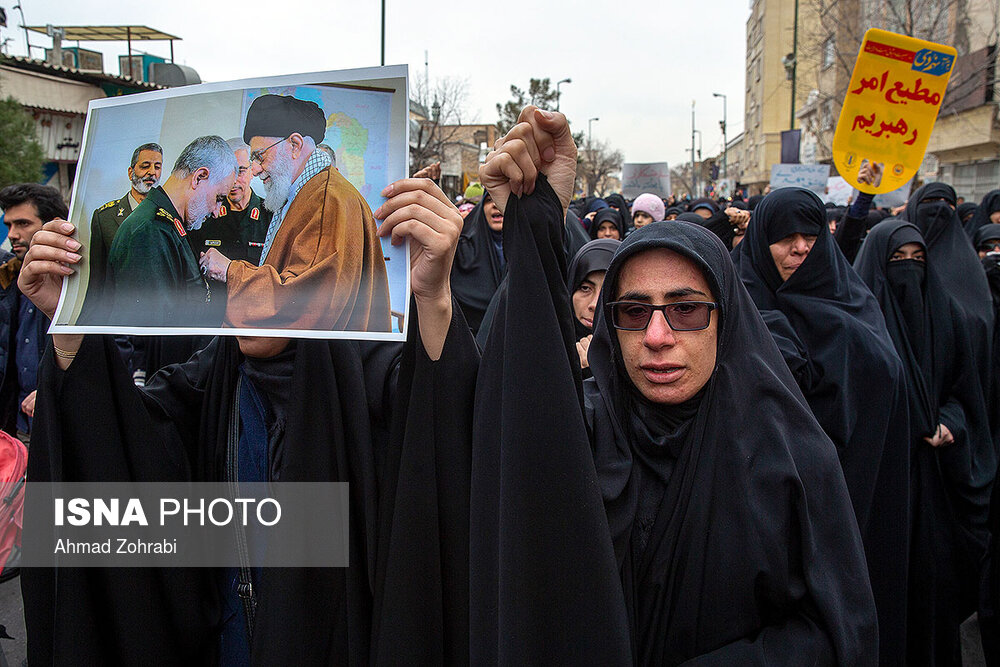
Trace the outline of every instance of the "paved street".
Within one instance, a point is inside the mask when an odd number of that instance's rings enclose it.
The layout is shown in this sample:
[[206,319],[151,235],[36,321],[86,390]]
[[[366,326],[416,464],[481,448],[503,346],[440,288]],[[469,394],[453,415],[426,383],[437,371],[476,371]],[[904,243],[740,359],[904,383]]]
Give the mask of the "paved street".
[[5,627],[7,635],[13,639],[4,639],[0,633],[0,667],[19,667],[26,664],[26,636],[22,608],[19,576],[0,584],[0,625]]

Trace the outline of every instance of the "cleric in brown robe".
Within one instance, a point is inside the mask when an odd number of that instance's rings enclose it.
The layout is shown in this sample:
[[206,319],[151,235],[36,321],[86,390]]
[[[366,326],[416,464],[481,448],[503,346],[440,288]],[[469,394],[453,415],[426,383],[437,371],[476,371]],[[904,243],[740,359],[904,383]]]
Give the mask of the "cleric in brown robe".
[[255,99],[248,112],[242,137],[251,148],[250,161],[253,175],[260,178],[267,194],[263,206],[273,214],[258,267],[246,261],[231,261],[212,247],[201,259],[201,266],[210,278],[227,283],[228,297],[225,326],[241,328],[259,328],[391,332],[388,281],[381,247],[370,208],[359,192],[337,171],[330,168],[330,157],[315,146],[322,141],[326,127],[325,115],[318,105],[289,96],[265,95]]

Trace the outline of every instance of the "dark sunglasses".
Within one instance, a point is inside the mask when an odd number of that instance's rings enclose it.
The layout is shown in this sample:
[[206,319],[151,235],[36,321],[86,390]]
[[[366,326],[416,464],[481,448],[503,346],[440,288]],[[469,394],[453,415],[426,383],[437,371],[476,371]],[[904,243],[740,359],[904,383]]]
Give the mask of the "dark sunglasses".
[[641,331],[646,329],[655,311],[662,312],[670,328],[675,331],[692,331],[703,330],[709,326],[711,311],[717,308],[717,304],[713,302],[695,301],[684,301],[661,305],[653,305],[641,302],[619,301],[608,304],[613,325],[616,329],[628,331]]
[[996,252],[1000,251],[1000,240],[991,240],[983,243],[978,246],[978,251],[983,252]]

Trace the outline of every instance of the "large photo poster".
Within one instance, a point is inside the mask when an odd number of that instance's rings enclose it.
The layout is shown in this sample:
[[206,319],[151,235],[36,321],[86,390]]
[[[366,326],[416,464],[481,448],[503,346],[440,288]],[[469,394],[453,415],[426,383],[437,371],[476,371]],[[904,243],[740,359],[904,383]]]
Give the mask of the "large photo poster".
[[51,331],[58,333],[237,335],[402,340],[409,298],[407,248],[379,238],[372,212],[383,202],[382,189],[407,174],[407,67],[385,67],[200,85],[91,102],[70,214],[84,251],[79,271],[66,281]]

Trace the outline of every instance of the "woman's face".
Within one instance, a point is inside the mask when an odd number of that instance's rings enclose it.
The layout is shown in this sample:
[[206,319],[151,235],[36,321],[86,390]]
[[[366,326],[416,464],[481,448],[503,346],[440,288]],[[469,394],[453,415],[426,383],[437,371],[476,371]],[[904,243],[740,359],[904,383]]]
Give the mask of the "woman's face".
[[977,248],[978,255],[981,259],[985,258],[988,253],[1000,253],[1000,239],[985,239]]
[[603,221],[599,227],[596,234],[596,238],[600,239],[607,238],[618,240],[620,240],[620,234],[616,225],[611,221]]
[[606,271],[593,271],[586,276],[581,284],[573,293],[572,300],[575,316],[583,325],[591,329],[593,328],[593,321],[597,303],[604,280]]
[[817,235],[794,233],[770,245],[770,251],[782,281],[787,281],[803,262],[811,250],[817,238]]
[[644,226],[653,222],[653,217],[645,211],[637,211],[633,217],[633,222],[635,227],[640,228]]
[[913,242],[904,244],[894,251],[889,261],[897,261],[911,259],[922,262],[926,262],[926,253],[924,247],[917,243]]

